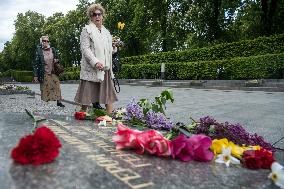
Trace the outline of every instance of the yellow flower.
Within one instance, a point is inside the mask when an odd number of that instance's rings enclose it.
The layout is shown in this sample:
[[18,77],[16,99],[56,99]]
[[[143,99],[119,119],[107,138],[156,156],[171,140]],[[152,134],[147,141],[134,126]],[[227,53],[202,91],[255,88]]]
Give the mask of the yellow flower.
[[234,157],[241,159],[241,155],[242,156],[244,151],[245,151],[242,146],[237,145],[230,141],[229,144],[229,148],[230,146],[232,150],[231,152]]
[[248,150],[259,150],[262,148],[259,146],[243,146],[243,148],[245,151]]
[[117,27],[119,28],[117,29],[123,30],[123,29],[125,25],[126,24],[122,22],[118,22]]
[[229,143],[227,139],[225,138],[221,139],[214,139],[212,142],[212,144],[210,148],[214,153],[216,155],[222,153],[222,148],[226,148],[228,147],[228,143]]

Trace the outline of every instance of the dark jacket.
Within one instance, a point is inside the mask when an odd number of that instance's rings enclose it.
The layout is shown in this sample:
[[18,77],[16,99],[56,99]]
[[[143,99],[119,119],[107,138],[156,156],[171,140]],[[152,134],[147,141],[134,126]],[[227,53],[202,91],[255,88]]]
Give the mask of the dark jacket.
[[[38,45],[36,50],[36,54],[35,59],[33,63],[33,71],[34,77],[38,77],[39,82],[43,82],[44,78],[45,70],[44,66],[45,66],[44,56],[43,54],[43,50],[41,45]],[[55,48],[51,47],[54,57],[54,59],[58,59],[58,54]]]

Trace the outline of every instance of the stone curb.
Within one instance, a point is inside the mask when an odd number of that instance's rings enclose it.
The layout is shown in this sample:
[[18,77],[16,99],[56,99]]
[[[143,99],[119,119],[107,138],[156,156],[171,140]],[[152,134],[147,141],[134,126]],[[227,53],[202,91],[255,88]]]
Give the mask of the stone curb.
[[[207,89],[230,90],[258,91],[279,92],[284,92],[284,79],[269,79],[247,80],[172,80],[150,79],[119,79],[119,84],[122,85],[140,86],[157,87],[185,88]],[[79,84],[79,80],[69,80],[67,81],[61,81],[62,84]],[[9,82],[15,84],[24,84],[26,83],[14,82]]]
[[34,91],[28,90],[6,90],[0,89],[0,95],[5,95],[20,94],[25,94],[33,96],[36,94]]

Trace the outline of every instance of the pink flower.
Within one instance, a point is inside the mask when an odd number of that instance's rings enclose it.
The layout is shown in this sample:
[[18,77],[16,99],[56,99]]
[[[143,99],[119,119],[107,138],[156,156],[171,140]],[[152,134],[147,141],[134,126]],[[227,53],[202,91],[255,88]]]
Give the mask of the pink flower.
[[123,149],[128,148],[137,149],[141,149],[141,147],[137,140],[137,135],[143,132],[136,130],[132,130],[127,127],[121,123],[118,123],[117,128],[118,131],[115,134],[112,138],[113,140],[117,145],[116,144],[116,149]]
[[171,141],[172,145],[172,157],[174,158],[178,158],[183,161],[197,160],[198,161],[210,161],[213,159],[214,155],[209,149],[212,144],[212,140],[208,137],[204,135],[193,135],[192,137],[188,138],[184,135],[182,134],[177,137]]
[[144,153],[144,149],[150,153],[151,154],[155,154],[158,156],[170,156],[171,154],[171,145],[170,141],[163,137],[163,135],[158,132],[154,130],[149,130],[142,133],[137,136],[138,141],[143,148],[139,151],[136,152],[140,154]]

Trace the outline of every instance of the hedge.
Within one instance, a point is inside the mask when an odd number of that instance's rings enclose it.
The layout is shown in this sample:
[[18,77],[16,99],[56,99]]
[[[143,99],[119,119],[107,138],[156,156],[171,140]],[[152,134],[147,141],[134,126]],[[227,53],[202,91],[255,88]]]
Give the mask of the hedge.
[[13,77],[16,81],[23,82],[31,82],[33,79],[33,72],[31,71],[21,71],[11,70],[10,73],[11,75],[9,76]]
[[[228,80],[237,79],[276,79],[283,78],[284,62],[284,53],[280,54],[270,54],[258,56],[244,57],[239,57],[232,59],[209,61],[184,62],[172,63],[165,63],[166,68],[165,71],[166,79],[171,80],[178,80],[215,79],[230,79]],[[121,71],[119,74],[119,78],[126,79],[154,79],[160,77],[160,64],[143,64],[135,65],[123,64]]]
[[271,36],[272,37],[263,37],[257,38],[253,40],[247,40],[238,42],[230,43],[225,43],[217,45],[211,47],[195,49],[184,51],[176,51],[160,53],[148,55],[136,56],[122,58],[122,64],[144,64],[167,63],[186,62],[207,61],[228,59],[236,57],[245,57],[261,55],[270,54],[275,54],[284,53],[284,32],[283,34]]
[[11,77],[11,72],[14,70],[10,69],[6,71],[1,73],[0,75],[1,79],[3,77]]
[[66,72],[71,72],[80,71],[80,66],[76,67],[68,67],[63,70]]
[[[167,80],[178,80],[219,79],[227,79],[231,80],[238,79],[277,79],[284,78],[284,53],[279,54],[271,54],[247,57],[239,57],[231,59],[221,60],[188,62],[166,63],[165,75]],[[122,68],[117,77],[123,79],[155,79],[160,78],[160,70],[161,64],[157,63],[158,64],[122,64]],[[10,76],[14,77],[16,81],[24,82],[28,82],[32,81],[33,75],[31,71],[18,71],[10,70],[1,74],[7,76],[9,71]],[[60,76],[60,80],[78,80],[80,76],[79,66],[72,71],[65,72]]]
[[60,80],[79,80],[80,78],[80,73],[79,69],[73,69],[76,71],[67,71],[69,72],[64,71],[64,73],[59,76]]

